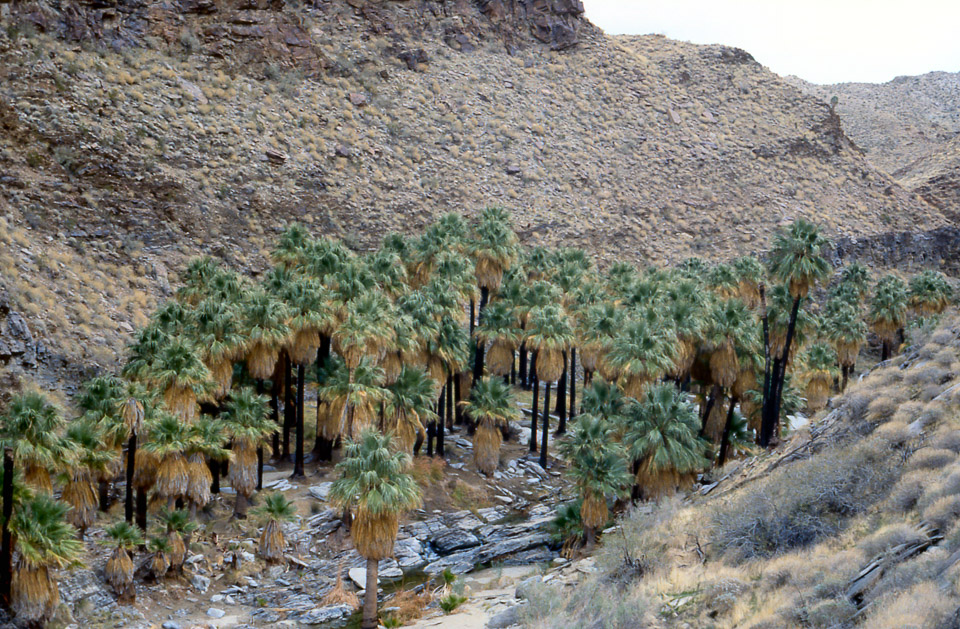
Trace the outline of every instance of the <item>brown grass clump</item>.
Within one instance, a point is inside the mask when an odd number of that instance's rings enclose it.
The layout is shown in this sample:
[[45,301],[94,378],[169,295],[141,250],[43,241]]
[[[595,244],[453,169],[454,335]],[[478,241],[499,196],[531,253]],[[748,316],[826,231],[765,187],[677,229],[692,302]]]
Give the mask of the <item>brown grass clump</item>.
[[913,527],[905,523],[899,523],[885,526],[869,537],[863,540],[858,544],[858,548],[868,557],[874,557],[897,545],[916,542],[920,541],[924,536]]
[[946,626],[946,620],[956,612],[957,602],[952,596],[947,596],[935,582],[926,582],[915,585],[905,592],[886,601],[869,615],[865,625],[875,629],[899,629],[912,628],[923,629]]
[[355,609],[360,606],[359,598],[352,592],[345,589],[343,582],[343,563],[342,560],[338,566],[336,582],[334,588],[323,597],[320,602],[321,606],[348,605]]
[[408,624],[422,617],[425,609],[432,599],[429,589],[425,589],[423,592],[419,594],[412,590],[403,590],[397,593],[389,602],[389,606],[399,608],[391,613],[390,617],[397,619],[404,624]]
[[442,481],[445,476],[446,463],[443,459],[431,457],[418,457],[414,459],[412,468],[410,472],[418,484],[425,489]]
[[900,400],[881,393],[871,401],[867,408],[867,419],[870,421],[885,421],[891,418],[895,412],[899,409]]
[[945,496],[933,502],[930,506],[923,510],[923,519],[940,529],[944,530],[954,522],[960,514],[960,496],[954,495],[952,496]]
[[929,448],[917,451],[908,461],[907,466],[908,470],[927,469],[938,470],[950,464],[957,458],[957,454],[951,450],[943,449],[934,449]]

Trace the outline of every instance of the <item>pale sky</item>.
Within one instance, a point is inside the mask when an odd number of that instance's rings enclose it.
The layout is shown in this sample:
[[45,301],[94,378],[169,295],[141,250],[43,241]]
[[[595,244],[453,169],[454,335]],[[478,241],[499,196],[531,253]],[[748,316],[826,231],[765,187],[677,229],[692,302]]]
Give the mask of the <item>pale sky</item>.
[[814,83],[859,82],[886,82],[899,75],[914,75],[936,70],[960,72],[960,0],[583,0],[587,17],[609,34],[637,34],[660,33],[672,38],[703,44],[720,43],[745,49],[759,62],[780,75],[793,74]]

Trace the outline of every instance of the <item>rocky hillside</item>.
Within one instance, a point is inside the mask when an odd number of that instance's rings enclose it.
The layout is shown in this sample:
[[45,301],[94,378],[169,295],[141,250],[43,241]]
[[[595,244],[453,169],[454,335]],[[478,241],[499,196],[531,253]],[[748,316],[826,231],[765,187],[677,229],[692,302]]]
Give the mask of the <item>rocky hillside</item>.
[[960,133],[960,73],[933,72],[918,76],[902,76],[884,84],[846,83],[831,85],[815,85],[791,77],[791,81],[798,85],[802,91],[829,103],[834,96],[838,98],[837,110],[843,122],[844,129],[857,145],[866,151],[868,160],[879,168],[892,173],[919,159],[941,152],[948,143]]
[[933,205],[942,210],[945,216],[956,223],[960,221],[960,134],[936,151],[894,172],[894,176],[907,188],[916,192]]
[[10,312],[18,313],[33,332],[25,353],[0,356],[0,362],[34,360],[42,366],[80,365],[92,369],[115,364],[119,348],[153,303],[169,290],[167,280],[189,257],[205,251],[255,273],[265,265],[264,246],[285,222],[296,220],[362,249],[391,230],[415,230],[443,211],[473,212],[493,203],[512,209],[523,241],[582,245],[606,261],[616,256],[657,263],[693,255],[722,256],[766,248],[775,226],[800,215],[821,223],[829,235],[851,240],[890,232],[921,233],[947,224],[942,213],[873,167],[847,138],[831,108],[764,69],[742,50],[678,43],[658,36],[609,38],[582,19],[578,0],[323,0],[285,5],[281,0],[82,1],[1,3],[0,58],[0,272]]

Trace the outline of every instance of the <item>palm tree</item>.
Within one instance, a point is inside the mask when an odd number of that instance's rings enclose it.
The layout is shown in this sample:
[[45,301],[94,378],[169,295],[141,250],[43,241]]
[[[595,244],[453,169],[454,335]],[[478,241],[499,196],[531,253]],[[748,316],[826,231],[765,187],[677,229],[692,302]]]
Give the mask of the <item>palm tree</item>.
[[169,569],[181,572],[186,555],[186,550],[191,533],[199,526],[193,520],[187,511],[166,509],[161,512],[160,520],[166,527],[167,532],[166,538],[170,546],[168,554],[170,564]]
[[705,443],[698,438],[699,422],[696,408],[688,402],[685,395],[674,387],[666,384],[656,384],[646,390],[640,400],[628,404],[623,412],[624,433],[624,443],[633,466],[639,496],[647,498],[657,498],[676,489],[679,485],[709,463],[704,457]]
[[834,344],[841,369],[841,392],[845,390],[848,379],[854,367],[861,348],[867,337],[867,327],[857,307],[841,303],[831,309],[828,305],[824,331],[826,338]]
[[4,448],[11,448],[15,465],[23,470],[26,483],[40,492],[52,494],[51,473],[63,469],[70,461],[73,450],[70,443],[63,438],[62,433],[65,422],[59,410],[39,392],[26,392],[15,396],[10,400],[6,415],[0,419],[0,439]]
[[804,373],[806,384],[807,407],[811,412],[815,412],[823,408],[826,404],[829,392],[832,387],[834,379],[837,374],[837,352],[831,347],[822,343],[817,343],[806,350],[803,361],[805,366]]
[[903,281],[894,275],[887,275],[878,282],[875,293],[871,301],[868,319],[873,330],[882,341],[882,351],[881,360],[885,361],[889,357],[892,345],[896,340],[898,331],[905,325],[907,312],[908,295],[907,288]]
[[199,409],[198,400],[204,398],[212,388],[211,372],[203,362],[199,348],[191,342],[181,337],[170,337],[149,367],[146,380],[162,392],[164,403],[167,409],[185,423],[191,423],[196,417]]
[[179,301],[189,305],[195,305],[207,297],[212,280],[222,271],[217,260],[209,256],[202,256],[190,260],[186,268],[179,278],[181,285],[176,292],[176,296]]
[[[122,428],[117,429],[128,441],[128,445],[126,465],[125,521],[131,524],[134,514],[134,492],[138,435],[144,430],[146,392],[139,384],[131,383],[127,388],[120,412],[120,417],[122,421]],[[145,528],[145,522],[141,528]]]
[[639,398],[647,386],[672,370],[676,365],[677,337],[673,330],[655,317],[647,316],[627,321],[607,344],[604,360],[600,365],[602,373],[613,378],[629,397]]
[[226,406],[226,411],[223,417],[226,434],[233,440],[232,458],[229,470],[229,478],[236,495],[234,518],[245,518],[249,501],[257,485],[257,451],[277,429],[276,425],[267,415],[266,398],[257,394],[251,387],[243,387],[233,392]]
[[190,515],[195,518],[198,510],[204,508],[210,501],[213,478],[207,460],[218,462],[229,459],[229,452],[224,446],[226,440],[224,422],[203,415],[189,430],[187,445],[184,452],[186,463],[188,481],[185,496],[190,506]]
[[392,556],[401,514],[420,505],[420,488],[408,472],[411,458],[404,453],[390,451],[391,436],[378,434],[374,429],[368,429],[346,445],[344,458],[337,466],[340,476],[333,484],[329,495],[331,503],[344,510],[353,509],[351,536],[358,551],[366,560],[366,591],[364,599],[362,628],[375,629],[378,625],[377,602],[378,563],[381,559]]
[[593,380],[583,393],[582,408],[583,413],[599,417],[607,421],[613,421],[620,416],[627,401],[620,389],[615,385],[599,378]]
[[87,381],[76,401],[77,405],[83,412],[81,419],[91,423],[101,433],[102,441],[97,444],[99,449],[109,449],[113,454],[111,461],[102,469],[98,470],[95,479],[98,483],[99,509],[104,512],[108,509],[110,498],[110,484],[119,474],[122,467],[122,447],[127,435],[120,412],[124,393],[124,383],[121,379],[111,376],[100,376]]
[[927,316],[941,313],[951,302],[953,298],[953,289],[941,273],[930,270],[926,270],[911,279],[909,286],[909,304],[919,316]]
[[376,418],[380,402],[387,398],[387,391],[379,385],[383,380],[384,372],[369,357],[362,357],[353,370],[348,370],[344,361],[337,359],[330,361],[324,380],[324,385],[319,390],[319,397],[326,406],[325,420],[322,424],[323,436],[332,440],[341,435],[349,437],[359,434],[363,429],[372,426]]
[[60,604],[58,582],[53,570],[69,568],[81,565],[80,558],[84,550],[82,543],[77,538],[77,532],[66,520],[67,504],[57,501],[47,494],[41,493],[23,504],[14,514],[11,526],[14,532],[19,555],[12,581],[12,594],[11,609],[19,622],[28,626],[44,626]]
[[288,340],[291,333],[287,323],[291,317],[289,310],[284,302],[259,286],[246,292],[242,301],[241,329],[247,341],[244,353],[248,369],[252,377],[257,380],[266,380],[271,378],[274,374],[280,350]]
[[[438,335],[435,343],[430,344],[429,353],[428,370],[431,378],[439,384],[438,417],[436,428],[437,456],[441,457],[445,456],[444,443],[444,415],[445,389],[452,389],[452,376],[464,369],[469,358],[469,339],[466,331],[449,312],[445,311],[441,315]],[[432,446],[428,429],[428,455]]]
[[269,563],[283,562],[283,554],[286,544],[281,526],[283,522],[290,522],[296,519],[296,508],[281,493],[275,493],[266,497],[262,506],[256,509],[255,513],[266,521],[260,537],[258,554]]
[[418,439],[422,442],[426,437],[425,430],[425,422],[436,421],[437,416],[433,407],[434,392],[437,384],[421,369],[404,366],[395,382],[386,387],[389,393],[387,400],[388,416],[392,418],[390,427],[396,439],[396,449],[401,452],[410,453]]
[[186,497],[189,484],[189,476],[187,463],[184,453],[190,445],[190,428],[168,412],[160,411],[148,427],[149,440],[140,448],[142,452],[151,455],[158,462],[154,487],[157,496],[167,501],[167,506],[172,507],[176,500]]
[[621,497],[632,480],[626,465],[623,446],[615,441],[612,426],[601,417],[585,414],[580,416],[568,439],[560,444],[561,453],[570,463],[567,473],[576,485],[581,499],[580,513],[586,539],[586,547],[589,552],[595,544],[596,531],[604,526],[609,518],[607,499]]
[[150,570],[156,580],[162,579],[168,572],[171,566],[170,555],[172,548],[169,539],[165,536],[157,536],[150,539],[147,544],[147,550],[151,553]]
[[105,533],[107,538],[103,543],[114,548],[106,564],[104,572],[107,583],[111,586],[120,601],[129,603],[134,601],[136,596],[136,588],[134,582],[134,566],[130,553],[143,542],[139,529],[127,522],[121,521],[106,529]]
[[239,358],[245,340],[240,331],[240,324],[237,307],[226,301],[214,298],[207,298],[200,302],[197,307],[193,333],[196,338],[196,345],[200,350],[202,361],[209,371],[212,384],[209,393],[215,401],[221,399],[229,392],[232,383],[234,359]]
[[557,381],[562,374],[564,367],[564,354],[569,348],[574,340],[573,330],[566,315],[559,305],[548,305],[530,312],[527,330],[527,345],[536,352],[536,377],[538,382],[542,380],[546,385],[541,432],[540,466],[545,469],[547,464],[550,400],[550,384]]
[[788,325],[783,354],[774,357],[769,386],[765,382],[764,405],[760,443],[764,448],[770,444],[780,414],[787,359],[790,352],[801,301],[815,284],[829,275],[831,266],[823,254],[830,242],[821,234],[817,226],[802,219],[798,219],[785,230],[776,235],[770,258],[771,275],[786,286],[794,301]]
[[497,300],[490,303],[485,310],[483,320],[475,331],[478,342],[483,345],[489,344],[490,348],[486,358],[487,369],[494,375],[505,376],[509,375],[513,364],[514,353],[518,348],[523,337],[523,332],[517,323],[517,317],[511,306],[503,301]]
[[94,479],[102,477],[118,457],[115,450],[103,447],[104,439],[96,424],[90,419],[82,418],[71,423],[67,431],[66,438],[76,453],[76,458],[66,473],[67,479],[62,492],[62,499],[72,507],[67,515],[68,522],[77,528],[82,540],[86,530],[95,520],[98,503]]
[[849,265],[843,267],[841,271],[839,285],[849,289],[857,298],[858,302],[864,298],[868,291],[870,283],[870,275],[868,269],[862,264],[858,262],[854,262]]
[[[714,389],[706,405],[700,432],[701,435],[708,435],[712,442],[723,441],[723,434],[728,433],[733,414],[733,409],[738,400],[734,389],[739,379],[753,375],[752,365],[741,365],[740,356],[745,351],[749,354],[753,348],[749,347],[749,342],[753,337],[752,332],[755,328],[751,312],[739,297],[718,301],[711,307],[706,333],[709,351],[710,376]],[[730,403],[726,422],[722,424],[711,422],[713,408],[718,410],[717,416],[722,418],[723,395],[725,389],[730,395]]]
[[673,368],[671,374],[681,386],[685,386],[697,354],[700,342],[706,329],[708,304],[700,284],[692,280],[680,278],[670,284],[666,290],[666,307],[668,323],[675,329],[677,341]]
[[761,262],[755,256],[743,256],[735,260],[732,264],[734,270],[738,277],[738,297],[751,309],[755,309],[760,303],[760,288],[764,280],[765,270]]
[[501,440],[501,428],[517,417],[517,406],[509,385],[495,377],[486,377],[476,383],[471,392],[469,401],[465,405],[466,411],[477,425],[474,443],[474,462],[479,471],[488,476],[494,473],[499,464]]

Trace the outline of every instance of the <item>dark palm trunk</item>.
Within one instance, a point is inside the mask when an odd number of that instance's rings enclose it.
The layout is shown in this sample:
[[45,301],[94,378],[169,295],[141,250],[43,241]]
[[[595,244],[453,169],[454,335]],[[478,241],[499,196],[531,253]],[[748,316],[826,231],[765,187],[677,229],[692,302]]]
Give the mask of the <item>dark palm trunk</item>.
[[282,361],[278,360],[271,381],[271,391],[270,402],[271,418],[281,429],[281,431],[275,431],[272,436],[272,448],[273,456],[279,458],[281,454],[280,447],[280,440],[282,429],[282,422],[279,415],[280,403],[280,397],[282,393],[280,380],[282,376]]
[[293,383],[292,362],[285,351],[282,356],[284,371],[283,387],[284,397],[284,415],[281,460],[285,461],[289,460],[290,433],[296,422]]
[[568,372],[567,374],[568,367],[567,352],[563,351],[564,369],[557,387],[557,404],[556,412],[558,416],[558,424],[556,434],[561,435],[566,432],[567,412],[567,392]]
[[110,504],[110,488],[111,482],[107,480],[98,480],[98,507],[99,511],[104,512],[108,511]]
[[9,605],[11,596],[12,570],[12,533],[9,526],[13,511],[13,503],[14,497],[13,492],[14,462],[12,448],[4,448],[2,499],[2,532],[0,532],[0,602],[5,607]]
[[730,433],[734,416],[734,411],[737,401],[732,395],[730,399],[730,404],[722,436],[719,454],[718,464],[721,468],[725,464],[728,454],[730,438]]
[[521,387],[526,390],[529,390],[530,386],[528,374],[528,352],[526,348],[525,342],[521,344],[519,351],[519,378]]
[[433,445],[436,433],[436,421],[429,421],[427,428],[427,456],[432,457],[434,452]]
[[510,378],[509,383],[512,387],[516,385],[517,376],[516,361],[516,356],[515,351],[511,350],[511,366],[509,378]]
[[437,406],[437,411],[436,446],[436,455],[440,458],[444,458],[445,454],[444,441],[444,434],[445,424],[444,417],[446,394],[446,386],[441,386],[440,395]]
[[471,338],[474,332],[476,322],[475,315],[475,302],[471,297],[470,302],[470,308],[469,329]]
[[585,545],[584,550],[588,553],[593,550],[595,546],[596,532],[593,527],[584,527],[584,531]]
[[135,518],[136,524],[141,530],[142,532],[146,533],[147,529],[148,499],[147,490],[143,488],[137,488],[136,493],[136,514]]
[[847,385],[850,369],[850,367],[844,364],[841,369],[842,374],[841,378],[841,382],[840,391],[843,392]]
[[536,378],[536,374],[534,372],[531,378],[533,390],[532,410],[531,419],[531,435],[529,445],[529,452],[537,452],[537,427],[539,419],[538,413],[539,393],[539,383]]
[[882,341],[881,358],[881,362],[888,360],[890,353],[890,345],[887,340]]
[[379,625],[377,606],[378,586],[377,582],[378,576],[378,560],[374,559],[366,559],[366,585],[364,598],[361,629],[376,629]]
[[[474,359],[474,374],[473,383],[476,384],[483,375],[484,367],[484,354],[485,348],[483,343],[477,340]],[[484,310],[489,296],[489,289],[483,287],[481,290],[481,296],[478,315],[478,324],[481,324]]]
[[263,486],[263,478],[264,456],[263,447],[259,446],[257,449],[257,483],[256,490],[262,490]]
[[762,393],[761,422],[761,428],[756,437],[756,441],[759,445],[763,440],[762,436],[765,429],[770,404],[771,370],[771,357],[769,339],[769,330],[768,315],[765,292],[765,285],[761,283],[759,287],[760,304],[762,316],[762,338],[764,353],[764,375]]
[[299,364],[297,368],[297,393],[296,416],[296,442],[294,470],[292,476],[298,478],[304,478],[304,389],[305,377],[305,365]]
[[795,298],[788,327],[784,350],[780,363],[780,370],[774,394],[774,405],[772,411],[772,422],[773,430],[768,441],[768,443],[779,435],[778,429],[780,421],[780,414],[782,403],[783,389],[785,385],[785,379],[786,371],[789,361],[791,347],[795,332],[796,321],[798,316],[801,300],[800,298]]
[[212,459],[208,459],[207,464],[212,476],[211,487],[211,494],[216,495],[220,493],[220,468],[221,470],[220,462]]
[[569,381],[570,398],[569,403],[569,416],[571,420],[577,415],[576,404],[576,348],[571,348],[570,360]]
[[455,423],[458,425],[462,425],[464,421],[463,410],[461,405],[462,397],[462,390],[461,379],[458,373],[458,375],[454,377],[454,403]]
[[313,451],[315,461],[330,461],[332,458],[333,442],[321,436],[319,417],[320,408],[319,389],[323,385],[322,378],[323,369],[330,352],[330,337],[325,335],[320,335],[320,346],[317,353],[316,366],[316,375],[318,386],[317,415],[317,421],[315,441]]
[[548,443],[549,433],[550,388],[550,382],[545,382],[545,398],[543,412],[543,418],[541,428],[541,446],[539,456],[539,463],[542,468],[546,470],[547,464]]
[[136,434],[131,434],[128,441],[126,472],[125,505],[125,519],[128,524],[133,522],[134,509],[133,480],[135,465],[135,459],[137,447],[137,438]]
[[712,409],[715,405],[717,401],[722,395],[722,388],[718,385],[713,385],[709,396],[706,403],[703,415],[701,419],[701,428],[699,434],[700,438],[704,436]]
[[448,429],[452,429],[453,425],[454,405],[454,386],[453,381],[454,377],[452,373],[448,377],[446,387],[446,423]]

